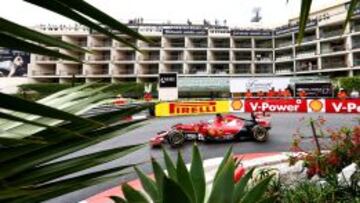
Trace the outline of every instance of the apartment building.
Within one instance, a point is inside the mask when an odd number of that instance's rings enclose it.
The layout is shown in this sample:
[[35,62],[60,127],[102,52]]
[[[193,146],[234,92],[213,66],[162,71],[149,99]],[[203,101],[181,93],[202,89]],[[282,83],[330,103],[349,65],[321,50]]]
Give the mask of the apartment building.
[[142,52],[137,52],[122,43],[82,27],[65,28],[43,27],[37,29],[63,40],[91,50],[92,53],[81,54],[60,49],[59,52],[71,55],[80,59],[83,63],[57,59],[44,56],[32,55],[28,76],[36,82],[58,82],[62,83],[71,82],[74,78],[80,82],[91,82],[95,81],[120,82],[134,81],[141,82],[156,82],[159,73],[168,72],[177,72],[180,77],[230,77],[303,76],[326,75],[331,77],[360,75],[360,8],[356,9],[354,17],[348,27],[342,28],[349,3],[345,1],[311,13],[302,44],[297,44],[298,28],[298,18],[290,19],[288,24],[271,29],[233,28],[217,25],[159,24],[131,23],[127,25],[152,40],[150,44],[142,41],[135,41],[120,34],[118,36],[130,43],[136,45]]

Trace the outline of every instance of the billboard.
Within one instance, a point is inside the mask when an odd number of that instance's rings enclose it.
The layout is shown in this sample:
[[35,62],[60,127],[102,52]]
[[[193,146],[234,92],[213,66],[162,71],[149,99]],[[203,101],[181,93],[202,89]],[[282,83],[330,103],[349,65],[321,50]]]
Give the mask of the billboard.
[[333,93],[332,84],[330,83],[318,83],[314,82],[316,83],[296,83],[295,86],[295,94],[298,95],[299,90],[303,90],[307,93],[307,97],[333,97]]
[[176,88],[177,86],[177,73],[160,73],[159,76],[159,87],[162,88]]
[[23,52],[21,51],[13,50],[5,48],[0,48],[0,77],[26,77],[27,75],[28,65],[30,62],[30,53]]
[[197,29],[186,28],[182,29],[178,28],[165,28],[167,29],[163,29],[163,34],[166,35],[193,35],[202,36],[206,36],[208,35],[208,31],[205,29],[201,29],[197,28]]
[[273,87],[277,90],[281,89],[282,90],[288,87],[290,83],[290,78],[238,78],[234,79],[230,79],[230,92],[233,93],[238,93],[245,92],[249,89],[252,92],[264,91],[266,92],[272,88]]
[[234,29],[230,31],[232,37],[233,36],[266,36],[271,37],[273,34],[272,30],[261,29],[253,30],[244,30],[238,29]]

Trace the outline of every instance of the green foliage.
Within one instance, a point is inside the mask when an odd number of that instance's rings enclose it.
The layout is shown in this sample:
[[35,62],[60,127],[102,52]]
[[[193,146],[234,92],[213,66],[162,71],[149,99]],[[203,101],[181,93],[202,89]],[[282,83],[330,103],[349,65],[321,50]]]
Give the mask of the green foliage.
[[[35,99],[40,99],[57,92],[71,87],[71,84],[65,83],[66,84],[50,83],[35,83],[33,84],[25,84],[17,86],[22,90],[18,95],[18,97],[31,99],[31,96],[35,94]],[[121,94],[125,97],[134,98],[142,98],[144,94],[144,84],[141,84],[133,82],[128,82],[126,83],[112,84],[104,83],[100,83],[92,84],[90,88],[91,89],[108,86],[106,91],[113,93],[113,95]],[[156,95],[156,85],[153,85],[152,93]],[[81,83],[76,83],[75,86],[81,86]]]
[[339,79],[340,86],[346,90],[346,91],[350,93],[353,89],[354,90],[360,91],[360,77],[344,77]]
[[[217,170],[216,176],[213,182],[211,191],[206,191],[206,181],[200,152],[197,146],[194,144],[190,167],[185,166],[181,153],[179,152],[176,166],[165,150],[163,151],[166,165],[168,170],[167,175],[155,159],[151,159],[155,177],[154,181],[137,169],[136,170],[144,190],[154,203],[201,203],[205,202],[210,203],[219,203],[219,202],[234,203],[270,202],[274,197],[270,195],[265,196],[269,186],[274,176],[270,175],[261,178],[257,181],[250,182],[254,169],[251,169],[240,182],[235,182],[234,175],[236,163],[232,155],[231,147],[227,152],[225,157]],[[132,195],[130,194],[125,195],[126,200],[121,197],[110,197],[115,202],[121,202],[136,203],[135,198],[140,196],[138,191]],[[123,190],[129,186],[123,185]],[[148,199],[146,202],[150,202]]]
[[[0,202],[40,202],[89,186],[111,180],[117,177],[124,175],[129,168],[134,166],[134,164],[120,166],[96,172],[81,172],[87,169],[121,158],[143,147],[143,145],[135,145],[116,147],[83,155],[77,155],[70,158],[63,157],[111,138],[117,137],[141,125],[142,120],[134,121],[126,121],[125,118],[133,114],[149,108],[152,104],[141,104],[129,107],[113,112],[107,112],[84,119],[78,115],[85,111],[101,100],[112,97],[112,93],[107,92],[105,87],[94,87],[90,84],[64,90],[42,99],[35,103],[7,95],[0,94],[0,109],[5,110],[0,113],[0,143],[1,147],[0,152]],[[132,188],[127,188],[128,193],[133,194]]]
[[[297,39],[297,43],[301,43],[303,39],[310,11],[311,10],[312,0],[302,0],[301,2],[301,6],[299,18],[299,34]],[[344,23],[344,27],[349,23],[357,5],[359,5],[359,0],[351,0],[349,6],[345,22]],[[289,0],[287,0],[288,3]]]

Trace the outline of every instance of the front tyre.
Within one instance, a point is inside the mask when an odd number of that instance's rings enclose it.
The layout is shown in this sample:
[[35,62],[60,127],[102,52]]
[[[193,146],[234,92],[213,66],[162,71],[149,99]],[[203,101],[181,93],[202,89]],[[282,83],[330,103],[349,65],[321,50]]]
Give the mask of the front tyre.
[[259,142],[265,142],[267,139],[269,135],[269,133],[268,129],[265,128],[261,126],[257,125],[252,129],[254,139]]
[[183,133],[179,131],[175,130],[170,132],[169,133],[167,136],[168,141],[171,147],[173,147],[173,148],[181,146],[185,141],[185,137]]

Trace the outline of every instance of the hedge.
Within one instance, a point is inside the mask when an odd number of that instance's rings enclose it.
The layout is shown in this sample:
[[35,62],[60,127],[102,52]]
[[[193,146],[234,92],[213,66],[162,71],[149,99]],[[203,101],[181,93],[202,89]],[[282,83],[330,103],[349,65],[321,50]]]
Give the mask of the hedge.
[[353,90],[355,90],[360,91],[360,77],[356,76],[358,77],[347,77],[339,78],[340,87],[344,88],[346,91],[351,92]]
[[[108,91],[112,91],[116,94],[121,94],[125,97],[136,98],[140,98],[143,96],[144,92],[144,84],[141,84],[133,82],[130,82],[126,83],[119,83],[115,84],[103,83],[97,83],[92,86],[94,88],[109,85]],[[48,83],[37,83],[33,84],[25,84],[18,86],[22,91],[29,92],[33,92],[30,94],[34,94],[38,95],[34,98],[39,99],[59,91],[63,90],[72,86],[71,84]],[[157,94],[156,85],[153,85],[152,93],[156,95]],[[131,91],[132,92],[123,92],[129,87],[133,87]],[[76,83],[75,86],[82,85],[82,83]],[[24,94],[20,93],[19,92],[19,96]]]

